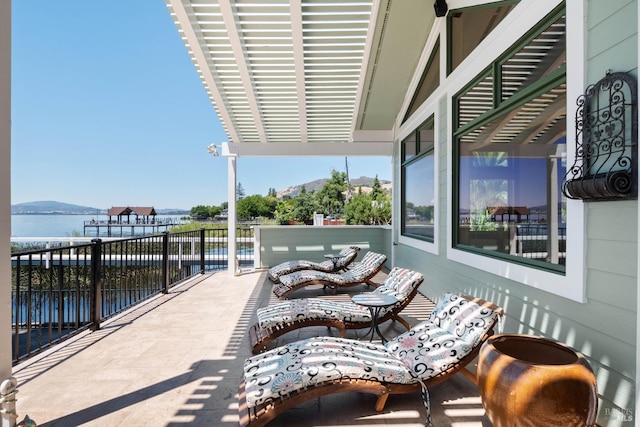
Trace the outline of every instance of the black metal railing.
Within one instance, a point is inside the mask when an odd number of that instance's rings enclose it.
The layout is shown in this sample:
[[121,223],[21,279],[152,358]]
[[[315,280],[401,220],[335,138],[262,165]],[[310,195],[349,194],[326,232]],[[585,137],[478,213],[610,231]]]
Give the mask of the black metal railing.
[[[93,239],[90,243],[12,253],[12,286],[13,364],[20,362],[61,341],[87,329],[99,330],[101,322],[155,295],[168,292],[171,287],[193,276],[210,271],[227,269],[227,229],[202,229],[193,231],[170,233],[113,240]],[[245,266],[253,262],[253,228],[238,228],[236,258],[231,260]]]

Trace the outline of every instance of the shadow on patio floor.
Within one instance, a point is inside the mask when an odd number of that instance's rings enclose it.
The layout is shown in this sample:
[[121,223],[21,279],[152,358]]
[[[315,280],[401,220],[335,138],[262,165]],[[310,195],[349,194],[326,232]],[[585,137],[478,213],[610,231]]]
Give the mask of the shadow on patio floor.
[[[198,277],[106,323],[100,331],[83,334],[32,360],[17,366],[13,372],[19,382],[18,404],[19,420],[27,414],[42,427],[141,425],[156,426],[206,425],[215,426],[237,426],[237,390],[244,360],[251,355],[247,329],[255,320],[256,308],[276,301],[265,272],[253,272],[234,278],[223,272]],[[353,426],[384,425],[423,426],[424,412],[419,393],[390,397],[384,413],[375,413],[375,396],[361,393],[345,393],[309,401],[275,419],[269,426]],[[461,375],[430,389],[434,426],[491,426],[486,418],[475,386]],[[403,313],[412,324],[426,318],[433,305],[426,297],[419,295]],[[315,335],[338,334],[325,328],[306,328],[280,337],[272,346]],[[351,294],[368,290],[364,286],[351,288],[337,295],[325,294],[322,290],[309,288],[295,296],[322,296],[326,298],[348,300]],[[405,329],[398,323],[387,322],[382,331],[392,337]],[[347,331],[347,337],[355,338],[364,331]],[[384,280],[384,274],[375,280]]]

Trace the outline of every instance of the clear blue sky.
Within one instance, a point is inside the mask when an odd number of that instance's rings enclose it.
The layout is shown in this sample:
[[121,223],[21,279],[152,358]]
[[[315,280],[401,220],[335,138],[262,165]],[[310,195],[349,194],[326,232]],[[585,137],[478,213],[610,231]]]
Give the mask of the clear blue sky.
[[[51,200],[99,208],[124,205],[153,206],[157,208],[189,208],[196,205],[218,205],[227,199],[227,160],[208,155],[206,145],[227,140],[213,108],[163,1],[157,0],[18,0],[13,2],[12,95],[12,203]],[[330,176],[331,169],[344,170],[344,158],[313,157],[309,158],[238,158],[237,177],[247,195],[268,193],[269,188],[279,189]],[[391,181],[391,159],[380,157],[349,157],[349,174],[353,178],[365,175]]]

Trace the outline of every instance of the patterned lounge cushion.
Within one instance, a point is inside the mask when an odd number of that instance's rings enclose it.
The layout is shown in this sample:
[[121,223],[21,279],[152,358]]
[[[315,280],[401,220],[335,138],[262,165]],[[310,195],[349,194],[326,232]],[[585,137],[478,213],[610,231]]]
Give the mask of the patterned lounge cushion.
[[470,346],[474,347],[499,319],[499,314],[495,311],[489,308],[483,307],[460,296],[450,293],[446,293],[440,299],[430,316],[429,321],[435,325],[445,329],[464,341]]
[[345,267],[352,262],[360,251],[360,247],[354,246],[350,246],[350,247],[342,249],[339,254],[341,256],[335,260],[335,265],[335,269],[341,269]]
[[365,307],[348,302],[333,301],[317,298],[306,298],[302,299],[292,300],[271,305],[257,310],[258,323],[261,329],[278,329],[286,326],[296,321],[316,319],[323,319],[338,320],[344,322],[370,322],[371,318],[369,310]]
[[[367,323],[371,321],[370,311],[366,307],[349,302],[342,302],[313,298],[305,298],[303,299],[292,300],[271,305],[257,310],[258,323],[261,328],[270,330],[283,328],[296,321],[319,319],[337,320],[342,322]],[[372,292],[390,294],[398,298],[398,304],[380,310],[379,316],[383,316],[405,302],[408,297],[423,280],[422,274],[407,269],[395,267],[389,274],[383,285]]]
[[423,280],[423,274],[404,268],[394,267],[389,274],[385,282],[372,292],[392,295],[401,301],[407,298],[417,287]]
[[292,289],[301,284],[307,283],[311,281],[322,281],[329,282],[338,286],[347,284],[363,282],[379,269],[387,259],[385,255],[372,252],[368,252],[358,264],[353,268],[343,273],[331,273],[309,270],[304,270],[285,275],[280,277],[280,282],[285,286]]
[[472,351],[481,339],[498,319],[498,313],[454,294],[445,294],[439,301],[428,320],[414,327],[409,331],[388,342],[386,347],[409,367],[413,373],[423,379],[428,379],[451,368]]
[[329,272],[333,270],[334,265],[333,261],[329,260],[318,263],[306,260],[294,260],[281,263],[269,269],[269,276],[276,278],[287,273],[302,269],[312,269]]
[[312,386],[340,379],[365,379],[404,384],[413,384],[415,379],[405,365],[391,354],[384,346],[360,341],[330,337],[316,337],[300,341],[251,357],[245,361],[244,370],[246,389],[246,399],[249,406],[253,407],[287,395],[292,392]]
[[406,365],[414,374],[424,380],[428,379],[454,366],[472,350],[465,342],[446,330],[439,328],[428,322],[424,322],[386,344],[387,349]]
[[269,269],[268,274],[274,281],[278,281],[280,276],[304,269],[309,269],[328,272],[343,268],[347,265],[352,262],[360,250],[360,248],[355,246],[351,246],[341,250],[338,254],[339,256],[335,261],[330,259],[319,263],[307,260],[294,260],[281,263]]
[[288,274],[280,277],[280,282],[289,288],[293,288],[298,285],[312,281],[329,281],[338,285],[347,283],[341,274],[327,273],[319,271],[307,270],[303,270]]

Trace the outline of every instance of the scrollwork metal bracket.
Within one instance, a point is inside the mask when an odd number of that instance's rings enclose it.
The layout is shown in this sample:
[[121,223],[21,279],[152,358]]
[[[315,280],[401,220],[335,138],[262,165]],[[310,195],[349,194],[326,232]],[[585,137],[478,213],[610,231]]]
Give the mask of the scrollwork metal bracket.
[[562,191],[568,198],[589,201],[620,200],[637,199],[638,189],[637,183],[638,149],[637,83],[635,78],[627,73],[620,72],[612,73],[608,71],[605,77],[587,89],[577,100],[578,109],[576,113],[576,151],[574,164],[568,169],[562,184]]

